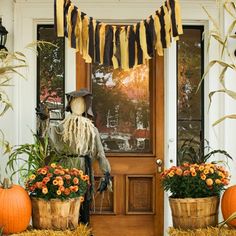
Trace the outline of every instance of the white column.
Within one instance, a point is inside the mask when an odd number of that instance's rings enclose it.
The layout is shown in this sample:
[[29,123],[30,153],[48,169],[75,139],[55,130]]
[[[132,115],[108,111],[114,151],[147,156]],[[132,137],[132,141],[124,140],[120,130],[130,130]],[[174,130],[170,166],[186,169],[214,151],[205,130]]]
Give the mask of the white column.
[[[6,47],[10,53],[13,49],[13,35],[14,37],[13,26],[14,21],[13,16],[13,0],[0,0],[0,16],[2,19],[2,24],[6,29],[8,31]],[[4,115],[5,116],[0,117],[0,128],[3,132],[5,136],[6,140],[7,140],[12,144],[14,143],[15,139],[15,133],[16,127],[14,123],[14,117],[15,113],[14,110],[9,109]],[[7,155],[3,155],[1,146],[0,149],[0,177],[1,181],[4,177],[8,177],[7,176],[5,172],[5,168],[7,160]],[[13,103],[13,102],[14,96],[14,88],[12,87],[6,87],[8,88],[4,88],[8,96],[10,101]],[[11,84],[15,85],[15,80],[12,80]],[[14,103],[13,105],[13,109],[14,107]]]

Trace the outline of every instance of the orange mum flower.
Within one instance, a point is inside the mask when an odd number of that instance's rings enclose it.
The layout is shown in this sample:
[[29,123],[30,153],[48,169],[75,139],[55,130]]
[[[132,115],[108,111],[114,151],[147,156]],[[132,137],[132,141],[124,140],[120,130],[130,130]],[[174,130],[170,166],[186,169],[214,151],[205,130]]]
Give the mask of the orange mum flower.
[[83,202],[84,201],[84,197],[82,195],[80,198],[80,202]]
[[209,169],[210,173],[214,173],[214,169],[212,168]]
[[50,181],[50,178],[48,177],[44,177],[43,179],[43,183],[44,182],[46,183]]
[[69,188],[71,192],[72,191],[73,193],[74,189],[74,186],[70,186]]
[[[81,176],[82,180],[86,181],[87,179],[86,175],[82,175],[84,176]],[[173,176],[175,174],[173,170]]]
[[44,167],[40,172],[41,174],[46,175],[47,173],[47,171]]
[[34,180],[36,176],[37,175],[32,174],[30,177],[30,180]]
[[76,192],[80,189],[79,188],[78,186],[74,186],[74,192]]
[[199,168],[200,171],[203,171],[204,170],[204,166],[200,165]]
[[49,165],[53,168],[56,168],[57,165],[55,163],[51,163],[51,165]]
[[58,181],[56,179],[54,180],[53,181],[53,185],[58,185]]
[[88,175],[84,175],[85,180],[89,180],[89,176]]
[[65,191],[65,187],[64,186],[60,186],[59,189],[62,193],[63,192]]
[[191,173],[190,172],[189,170],[185,170],[183,174],[183,176],[187,176]]
[[56,169],[54,170],[54,174],[59,175],[61,171],[62,170]]
[[47,173],[47,177],[51,178],[53,175],[52,173]]
[[65,179],[70,180],[71,178],[71,176],[67,174],[64,176]]
[[42,187],[42,182],[36,182],[36,188],[37,188],[41,189]]
[[75,184],[78,184],[79,183],[79,179],[75,177],[73,180],[74,185]]
[[212,186],[213,184],[213,180],[211,178],[207,178],[209,179],[206,179],[206,182],[207,186]]
[[48,192],[48,191],[47,187],[43,187],[42,189],[42,193],[45,194],[49,193]]
[[67,195],[70,195],[71,192],[69,188],[65,188],[64,192],[66,196]]
[[206,180],[206,175],[205,174],[201,174],[201,178],[202,180]]
[[58,179],[58,184],[59,186],[63,186],[64,182],[64,181],[60,179],[59,181]]

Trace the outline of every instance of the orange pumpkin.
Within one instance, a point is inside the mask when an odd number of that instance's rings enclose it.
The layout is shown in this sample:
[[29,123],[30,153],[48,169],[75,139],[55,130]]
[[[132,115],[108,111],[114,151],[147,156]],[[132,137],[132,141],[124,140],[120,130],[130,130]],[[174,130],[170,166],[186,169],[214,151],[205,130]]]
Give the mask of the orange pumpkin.
[[3,233],[5,234],[16,233],[21,232],[25,230],[29,224],[31,216],[32,207],[30,198],[28,194],[23,187],[22,187],[18,185],[10,185],[8,179],[4,179],[3,185],[1,186],[0,187],[0,228],[4,227],[3,228]]
[[[236,196],[236,185],[235,185],[226,189],[222,197],[221,206],[221,208],[224,220],[226,220],[232,213],[236,212],[236,200],[235,202]],[[236,219],[231,221],[228,224],[236,227]]]

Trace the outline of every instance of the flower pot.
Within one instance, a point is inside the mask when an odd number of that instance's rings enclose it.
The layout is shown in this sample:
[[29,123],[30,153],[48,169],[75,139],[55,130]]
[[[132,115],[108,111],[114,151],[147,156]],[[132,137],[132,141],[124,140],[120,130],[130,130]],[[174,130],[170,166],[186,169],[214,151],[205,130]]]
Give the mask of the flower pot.
[[175,198],[169,198],[169,201],[172,213],[173,226],[176,228],[187,229],[191,229],[204,228],[208,226],[215,226],[218,222],[218,214],[219,202],[219,198],[215,196],[211,197],[201,198],[185,198],[181,199]]
[[31,198],[32,202],[32,219],[33,227],[37,229],[51,229],[56,230],[75,229],[78,225],[79,218],[80,202],[80,198],[74,198],[66,200],[55,199],[47,200],[49,201],[39,198],[35,198],[33,197]]

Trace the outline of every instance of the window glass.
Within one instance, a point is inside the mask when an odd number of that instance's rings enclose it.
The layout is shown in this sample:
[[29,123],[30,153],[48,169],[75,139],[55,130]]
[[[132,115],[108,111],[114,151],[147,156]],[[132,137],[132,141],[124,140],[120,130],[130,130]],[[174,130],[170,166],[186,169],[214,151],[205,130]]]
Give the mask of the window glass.
[[141,65],[127,71],[112,68],[93,64],[92,67],[92,78],[93,102],[93,109],[95,113],[95,122],[100,134],[104,147],[107,152],[150,152],[150,94],[149,90],[150,86],[149,79],[149,66],[145,65]]
[[64,38],[60,38],[56,37],[55,32],[53,25],[38,25],[37,30],[37,39],[43,41],[47,41],[53,44],[45,44],[43,48],[38,50],[39,54],[37,58],[37,103],[41,102],[45,102],[48,106],[50,110],[50,119],[64,119],[64,109],[65,79],[65,49]]
[[194,155],[201,152],[199,151],[203,149],[204,127],[204,105],[203,84],[198,92],[196,91],[202,76],[203,66],[203,44],[202,39],[203,27],[197,26],[184,26],[184,33],[178,42],[177,54],[178,72],[177,92],[178,98],[177,110],[178,112],[177,116],[178,140],[178,154],[183,153],[184,151],[188,152],[193,151],[190,155]]

